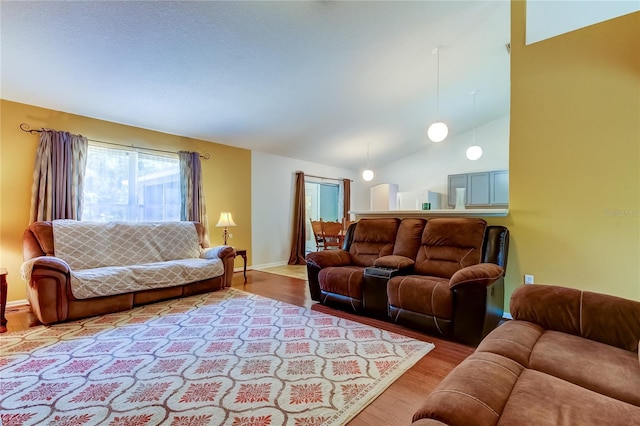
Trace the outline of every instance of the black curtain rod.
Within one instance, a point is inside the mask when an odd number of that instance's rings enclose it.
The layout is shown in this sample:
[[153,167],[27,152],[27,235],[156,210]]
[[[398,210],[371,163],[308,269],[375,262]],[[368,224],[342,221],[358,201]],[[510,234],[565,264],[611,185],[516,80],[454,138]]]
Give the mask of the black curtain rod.
[[[339,178],[334,178],[318,176],[314,175],[304,174],[305,177],[310,177],[322,179],[327,180],[343,181],[345,179]],[[353,182],[353,180],[351,179],[347,179],[351,182]]]
[[[150,148],[140,147],[133,145],[129,145],[111,142],[102,141],[93,139],[87,139],[90,141],[105,144],[125,147],[132,148],[138,150],[144,150],[158,152],[177,154],[177,151],[172,151]],[[25,123],[20,123],[20,129],[25,132],[33,134],[40,133],[47,130],[43,128],[37,129],[31,129],[29,125]],[[211,158],[209,153],[201,154],[199,152],[199,156],[207,160]]]

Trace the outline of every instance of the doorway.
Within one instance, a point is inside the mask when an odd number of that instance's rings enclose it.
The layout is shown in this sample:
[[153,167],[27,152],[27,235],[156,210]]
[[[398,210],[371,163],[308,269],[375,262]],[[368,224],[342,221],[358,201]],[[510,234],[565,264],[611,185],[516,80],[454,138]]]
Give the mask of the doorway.
[[341,203],[340,200],[340,185],[332,183],[318,182],[310,180],[305,180],[305,226],[306,232],[305,241],[305,246],[306,252],[316,251],[316,242],[310,224],[310,220],[317,221],[321,219],[324,221],[340,221],[342,217],[340,210]]

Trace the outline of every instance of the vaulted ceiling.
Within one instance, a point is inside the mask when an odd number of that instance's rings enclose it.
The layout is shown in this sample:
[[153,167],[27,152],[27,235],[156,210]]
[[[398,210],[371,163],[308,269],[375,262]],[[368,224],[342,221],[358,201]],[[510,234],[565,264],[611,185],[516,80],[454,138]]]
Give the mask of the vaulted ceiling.
[[[1,98],[9,100],[155,130],[355,170],[362,168],[369,145],[372,165],[379,166],[426,148],[426,126],[439,119],[445,120],[454,136],[509,113],[510,72],[509,68],[510,6],[509,1],[477,1],[353,2],[325,1],[165,1],[1,2]],[[437,99],[437,56],[431,52],[439,46],[440,56],[439,103]],[[475,113],[471,92],[477,89]]]

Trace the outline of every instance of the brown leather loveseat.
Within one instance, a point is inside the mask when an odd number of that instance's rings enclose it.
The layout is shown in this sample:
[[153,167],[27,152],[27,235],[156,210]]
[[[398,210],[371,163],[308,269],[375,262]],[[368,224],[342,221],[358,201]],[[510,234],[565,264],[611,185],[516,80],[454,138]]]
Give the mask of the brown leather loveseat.
[[507,260],[509,231],[503,226],[488,226],[485,220],[477,218],[443,218],[363,219],[351,225],[347,231],[343,249],[309,253],[306,258],[310,292],[312,299],[327,305],[389,320],[402,325],[475,346],[490,331],[497,326],[502,317],[504,298],[504,274]]
[[640,302],[602,294],[561,287],[536,284],[521,286],[511,295],[510,308],[514,320],[505,322],[485,337],[473,354],[451,371],[427,397],[423,405],[414,415],[414,426],[458,425],[462,426],[527,425],[545,426],[568,425],[614,425],[623,426],[640,425],[640,362],[638,348],[640,337]]

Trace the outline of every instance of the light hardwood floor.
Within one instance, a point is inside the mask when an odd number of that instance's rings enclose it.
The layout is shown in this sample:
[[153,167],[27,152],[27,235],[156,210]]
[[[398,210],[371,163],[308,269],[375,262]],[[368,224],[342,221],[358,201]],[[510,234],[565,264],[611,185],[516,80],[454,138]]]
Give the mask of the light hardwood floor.
[[[351,426],[387,426],[410,425],[413,413],[419,408],[426,395],[457,365],[473,352],[474,348],[440,339],[410,330],[382,321],[335,310],[324,307],[323,311],[384,329],[434,343],[435,348],[398,379],[382,394],[347,424]],[[310,307],[315,303],[311,301],[307,284],[304,280],[262,271],[247,271],[247,280],[246,284],[241,273],[235,273],[232,287],[299,306]],[[9,332],[21,330],[39,324],[27,307],[8,309],[7,314]]]

